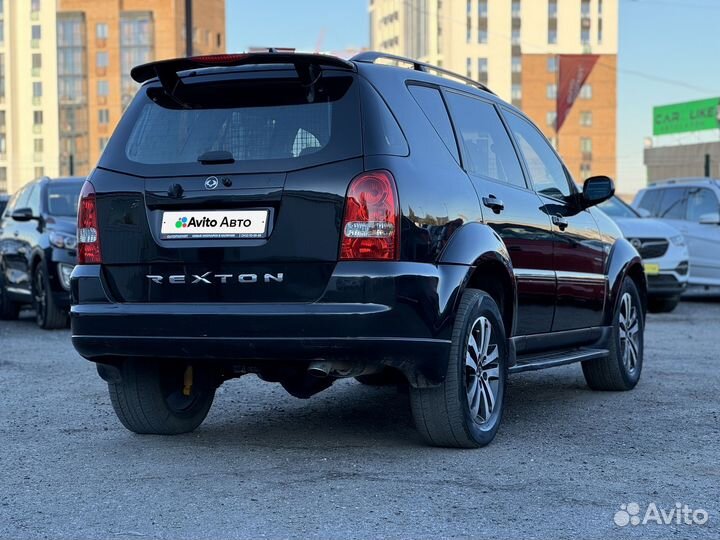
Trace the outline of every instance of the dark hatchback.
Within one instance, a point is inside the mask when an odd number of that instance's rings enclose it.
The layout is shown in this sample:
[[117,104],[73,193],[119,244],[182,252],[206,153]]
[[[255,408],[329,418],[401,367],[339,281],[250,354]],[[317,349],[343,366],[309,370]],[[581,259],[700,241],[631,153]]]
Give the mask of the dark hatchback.
[[[613,181],[606,177],[589,178],[580,192],[553,147],[528,118],[478,83],[429,65],[367,52],[347,61],[334,57],[274,52],[167,60],[136,67],[131,76],[143,85],[125,112],[97,166],[82,189],[78,223],[78,265],[72,275],[72,342],[81,355],[97,363],[119,420],[132,432],[173,435],[194,430],[207,415],[217,387],[225,380],[249,374],[280,384],[291,394],[305,399],[347,376],[372,384],[401,380],[408,385],[415,423],[426,441],[437,446],[475,447],[490,443],[501,421],[508,374],[580,361],[589,387],[599,390],[630,390],[638,382],[642,367],[646,282],[639,255],[609,218],[593,207],[614,194]],[[411,69],[381,64],[386,60],[402,63]]]
[[0,319],[13,319],[17,317],[22,306],[31,304],[36,311],[37,324],[44,329],[62,328],[67,326],[69,303],[70,276],[76,262],[77,203],[84,178],[74,177],[51,179],[44,177],[27,184],[11,198],[0,219]]

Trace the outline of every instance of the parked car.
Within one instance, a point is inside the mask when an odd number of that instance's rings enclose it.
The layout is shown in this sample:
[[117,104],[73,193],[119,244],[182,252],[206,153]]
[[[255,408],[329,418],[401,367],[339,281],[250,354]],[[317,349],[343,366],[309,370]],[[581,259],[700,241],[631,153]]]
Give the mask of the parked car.
[[10,198],[10,196],[5,194],[0,194],[0,216],[2,215],[5,209]]
[[[192,431],[204,420],[220,383],[249,373],[280,384],[293,395],[305,399],[347,376],[374,383],[400,378],[407,380],[416,426],[429,445],[476,448],[492,441],[503,415],[506,375],[580,361],[588,385],[595,390],[630,390],[641,375],[647,286],[641,258],[614,223],[594,206],[612,196],[615,187],[608,177],[589,178],[581,193],[550,143],[525,115],[476,82],[416,61],[367,52],[348,61],[329,56],[272,52],[163,60],[133,68],[131,77],[142,84],[80,194],[78,264],[71,277],[73,345],[82,356],[97,363],[99,374],[107,381],[114,410],[124,426],[135,433],[174,434]],[[383,59],[396,60],[415,69],[380,64]]]
[[720,287],[720,180],[705,178],[680,178],[656,183],[640,191],[633,202],[635,208],[646,212],[651,216],[671,225],[682,233],[688,245],[690,263],[689,286],[710,287]]
[[0,220],[0,319],[16,319],[23,305],[32,305],[36,312],[36,321],[41,328],[49,329],[66,327],[68,321],[70,277],[76,258],[76,236],[77,202],[84,178],[71,177],[52,179],[44,177],[27,184],[12,197]]
[[642,258],[648,282],[648,308],[650,312],[660,313],[673,311],[677,306],[688,282],[689,262],[688,248],[684,239],[678,230],[660,220],[642,217],[640,213],[627,204],[618,197],[614,197],[597,206],[619,225],[624,236],[638,251]]

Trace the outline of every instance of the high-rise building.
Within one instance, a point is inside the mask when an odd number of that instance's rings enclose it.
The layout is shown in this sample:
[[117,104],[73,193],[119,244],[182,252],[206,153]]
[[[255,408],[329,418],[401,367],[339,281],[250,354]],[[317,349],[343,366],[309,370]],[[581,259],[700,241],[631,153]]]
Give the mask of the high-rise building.
[[0,0],[0,192],[13,192],[20,186],[36,177],[44,175],[58,175],[58,116],[56,54],[55,0]]
[[[370,49],[411,57],[441,66],[484,83],[500,96],[516,105],[532,118],[559,150],[575,179],[581,181],[593,174],[616,175],[616,112],[618,28],[618,0],[370,0]],[[580,55],[585,54],[600,55],[559,133],[555,131],[558,55]]]
[[[136,92],[137,86],[129,75],[133,66],[153,60],[186,56],[186,0],[58,0],[57,25],[58,82],[60,131],[60,174],[87,174],[99,157],[123,111]],[[225,52],[225,0],[193,0],[192,19],[193,54],[209,54]]]

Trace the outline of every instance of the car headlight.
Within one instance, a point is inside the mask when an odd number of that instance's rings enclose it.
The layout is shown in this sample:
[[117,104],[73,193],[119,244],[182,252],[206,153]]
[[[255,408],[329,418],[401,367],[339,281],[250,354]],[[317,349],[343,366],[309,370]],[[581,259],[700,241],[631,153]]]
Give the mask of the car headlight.
[[672,244],[676,246],[681,247],[686,245],[685,242],[684,237],[681,235],[676,235],[678,236],[671,237],[670,240]]
[[75,235],[71,235],[54,231],[49,232],[49,240],[52,245],[59,248],[71,249],[75,249],[77,245],[77,240]]

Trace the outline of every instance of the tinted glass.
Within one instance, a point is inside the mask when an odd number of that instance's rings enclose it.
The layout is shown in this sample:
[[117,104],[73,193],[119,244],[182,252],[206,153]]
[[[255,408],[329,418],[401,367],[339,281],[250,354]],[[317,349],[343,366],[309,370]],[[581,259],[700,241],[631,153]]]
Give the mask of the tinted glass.
[[28,206],[28,199],[30,195],[33,186],[31,185],[23,188],[17,195],[16,201],[13,209],[19,209],[24,208]]
[[82,187],[82,183],[52,183],[48,186],[47,193],[47,202],[48,214],[55,216],[72,217],[76,217],[80,191]]
[[197,76],[198,82],[186,82],[172,99],[156,85],[142,88],[121,121],[101,159],[100,165],[145,175],[177,174],[179,164],[185,174],[207,173],[207,166],[197,162],[200,156],[211,151],[224,151],[232,155],[236,163],[226,167],[227,172],[260,172],[290,170],[362,155],[359,96],[354,77],[329,75],[317,78],[315,85],[302,85],[295,73],[291,76],[284,70],[269,74],[248,73],[223,79]]
[[660,200],[662,196],[662,190],[649,190],[639,195],[640,198],[636,205],[639,208],[643,209],[647,211],[653,216],[657,216],[657,207]]
[[700,218],[704,215],[709,214],[716,214],[720,210],[717,197],[710,189],[699,189],[691,190],[688,199],[687,218],[689,221],[700,222]]
[[446,96],[463,149],[464,166],[469,173],[497,180],[517,186],[526,187],[525,181],[519,161],[507,132],[496,110],[492,105],[477,99],[450,92]]
[[686,215],[687,199],[687,190],[680,188],[675,188],[673,189],[665,189],[657,211],[656,216],[660,218],[671,219],[684,220]]
[[613,197],[597,206],[598,208],[610,216],[621,218],[635,218],[640,216],[630,207],[618,198],[617,197]]
[[562,164],[543,135],[530,123],[514,114],[507,114],[506,117],[527,165],[531,179],[537,192],[550,197],[561,198],[567,197],[572,193],[569,182]]
[[375,89],[367,81],[362,81],[361,88],[363,118],[364,150],[366,155],[391,155],[406,156],[410,153],[404,136],[397,122],[384,101]]
[[33,216],[40,216],[40,197],[42,189],[41,184],[35,184],[32,189],[30,193],[28,198],[27,205],[32,211]]
[[449,119],[447,110],[439,90],[425,86],[411,85],[409,89],[411,93],[438,134],[448,149],[459,163],[459,158],[457,146],[453,132],[452,126]]

